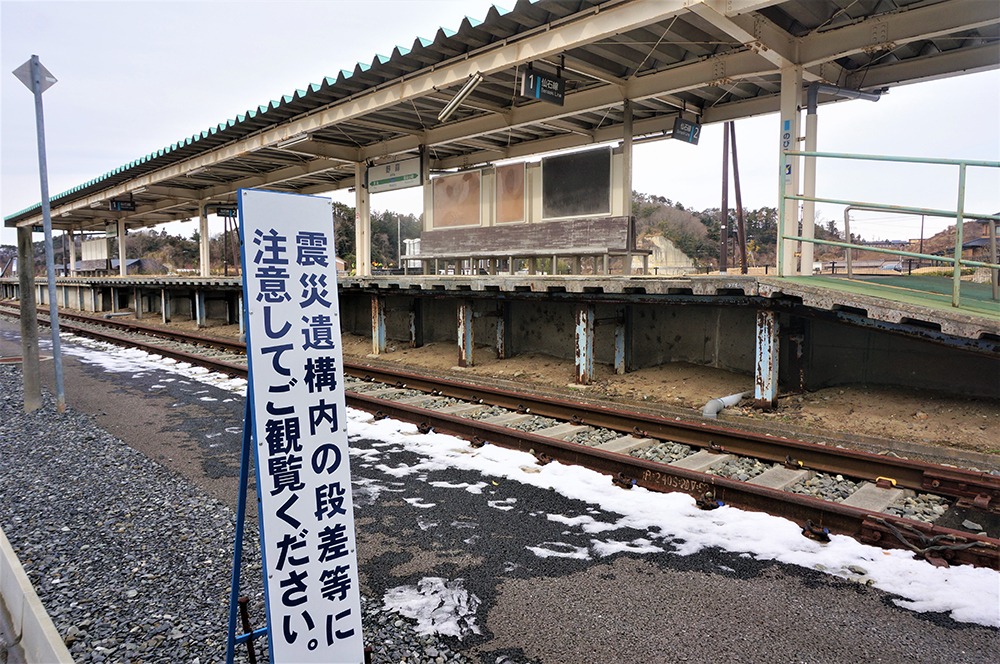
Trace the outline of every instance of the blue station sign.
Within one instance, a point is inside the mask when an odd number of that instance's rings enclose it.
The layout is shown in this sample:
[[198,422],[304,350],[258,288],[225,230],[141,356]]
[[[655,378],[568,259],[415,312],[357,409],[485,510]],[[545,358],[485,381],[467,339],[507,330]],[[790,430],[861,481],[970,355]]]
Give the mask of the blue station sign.
[[565,94],[565,79],[549,74],[528,69],[522,75],[521,90],[520,94],[525,97],[541,100],[563,106]]
[[697,145],[699,141],[702,126],[698,122],[690,121],[679,117],[675,119],[673,130],[671,137],[692,144]]

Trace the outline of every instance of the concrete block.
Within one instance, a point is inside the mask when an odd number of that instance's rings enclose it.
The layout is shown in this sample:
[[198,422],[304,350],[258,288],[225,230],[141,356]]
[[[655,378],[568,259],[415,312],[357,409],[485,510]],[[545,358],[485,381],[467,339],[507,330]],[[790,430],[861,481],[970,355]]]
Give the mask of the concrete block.
[[481,420],[486,423],[504,426],[511,426],[531,418],[534,415],[515,413],[508,413]]
[[669,465],[699,472],[704,472],[709,469],[722,464],[734,457],[728,454],[717,454],[706,451],[699,451],[699,452],[671,463]]
[[567,440],[576,434],[582,431],[586,431],[592,428],[585,425],[576,425],[569,423],[563,423],[533,432],[539,435],[558,439]]
[[799,482],[812,478],[815,473],[809,470],[784,468],[784,466],[776,465],[759,475],[750,479],[748,483],[774,489],[783,490]]
[[853,494],[844,500],[840,504],[876,512],[883,512],[894,502],[898,499],[908,495],[913,496],[912,491],[899,488],[891,488],[883,489],[872,483],[866,482]]
[[438,412],[455,415],[464,416],[477,412],[485,408],[485,406],[478,404],[456,404],[438,410]]
[[650,446],[658,442],[656,439],[646,438],[640,438],[630,435],[626,435],[597,446],[597,449],[613,452],[627,454],[634,450]]

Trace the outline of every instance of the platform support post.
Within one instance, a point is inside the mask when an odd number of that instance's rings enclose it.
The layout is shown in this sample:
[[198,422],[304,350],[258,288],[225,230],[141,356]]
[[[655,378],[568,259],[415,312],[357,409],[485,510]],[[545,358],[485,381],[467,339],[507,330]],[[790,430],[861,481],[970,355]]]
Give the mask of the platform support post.
[[244,315],[244,308],[242,292],[238,297],[237,303],[238,311],[239,340],[244,343],[246,342],[245,320]]
[[457,330],[459,358],[458,359],[458,366],[463,367],[474,366],[474,313],[472,300],[462,300],[458,305],[458,332]]
[[386,352],[385,300],[384,297],[377,295],[371,295],[372,345],[372,355],[378,355]]
[[133,296],[134,298],[134,303],[135,317],[137,320],[141,320],[143,311],[142,304],[142,294],[140,288],[135,288]]
[[195,301],[196,327],[200,329],[206,326],[206,317],[207,319],[206,310],[205,293],[202,289],[195,292]]
[[497,359],[507,359],[513,355],[511,347],[510,333],[511,329],[511,303],[507,301],[499,302],[497,315],[496,332],[496,347]]
[[595,306],[591,303],[579,305],[576,312],[575,337],[575,355],[576,383],[584,385],[590,384],[594,375],[594,347],[595,325]]
[[167,288],[163,288],[161,291],[161,311],[162,323],[166,324],[170,322],[171,315],[170,311],[171,297]]
[[424,345],[423,322],[423,300],[415,297],[412,301],[409,313],[410,347],[413,348],[421,347]]
[[778,363],[779,351],[779,325],[777,315],[774,311],[759,310],[756,315],[756,342],[754,388],[755,405],[760,408],[771,409],[776,405],[779,369]]
[[31,412],[41,407],[40,372],[38,337],[37,308],[35,294],[35,282],[34,249],[32,241],[32,232],[30,227],[17,227],[18,249],[18,266],[22,364],[24,397],[24,412]]
[[622,375],[633,370],[632,342],[633,328],[633,309],[632,305],[626,305],[620,310],[616,320],[615,333],[615,374]]

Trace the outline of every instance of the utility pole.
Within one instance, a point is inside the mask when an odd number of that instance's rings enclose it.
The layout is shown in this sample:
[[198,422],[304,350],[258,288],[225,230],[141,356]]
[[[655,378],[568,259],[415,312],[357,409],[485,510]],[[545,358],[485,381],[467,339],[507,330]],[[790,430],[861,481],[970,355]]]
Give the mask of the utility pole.
[[42,206],[50,316],[56,388],[57,410],[64,413],[66,405],[64,392],[59,323],[56,293],[51,214],[47,175],[47,167],[44,132],[42,93],[55,83],[57,79],[41,64],[38,55],[32,55],[30,59],[15,70],[14,75],[33,92],[35,103],[36,124]]

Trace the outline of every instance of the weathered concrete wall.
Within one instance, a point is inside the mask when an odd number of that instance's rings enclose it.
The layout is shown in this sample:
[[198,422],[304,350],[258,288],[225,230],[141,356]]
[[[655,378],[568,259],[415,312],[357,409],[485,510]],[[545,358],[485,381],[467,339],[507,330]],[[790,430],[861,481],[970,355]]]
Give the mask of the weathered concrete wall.
[[680,361],[710,366],[749,374],[753,372],[755,310],[750,308],[689,306],[683,305],[640,305],[634,307],[633,356],[636,368]]
[[[883,332],[818,319],[794,318],[786,314],[779,316],[781,331],[779,369],[782,392],[848,384],[897,385],[1000,398],[1000,358],[956,350],[928,342]],[[718,368],[752,376],[755,356],[755,307],[666,304],[637,304],[633,306],[633,364],[636,369],[681,361]],[[511,300],[510,355],[535,352],[565,359],[574,358],[576,301]],[[457,308],[463,299],[452,297],[424,297],[422,306],[424,342],[457,344]],[[614,364],[614,320],[625,305],[615,303],[595,303],[595,317],[603,322],[596,327],[594,348],[597,363]],[[476,354],[492,353],[496,342],[497,300],[471,296],[477,316],[474,322]],[[343,330],[366,337],[371,335],[371,305],[368,293],[341,295]],[[386,330],[389,341],[409,342],[408,313],[412,295],[387,296]]]
[[807,334],[806,384],[809,389],[848,384],[891,385],[913,386],[921,389],[944,390],[962,394],[1000,398],[1000,358],[977,353],[959,351],[928,342],[838,323],[815,320],[810,322]]

